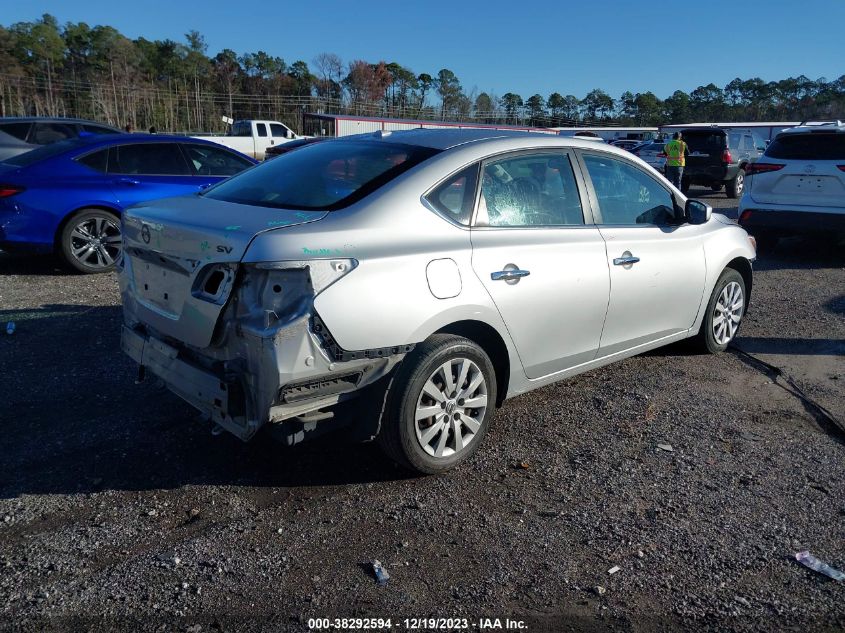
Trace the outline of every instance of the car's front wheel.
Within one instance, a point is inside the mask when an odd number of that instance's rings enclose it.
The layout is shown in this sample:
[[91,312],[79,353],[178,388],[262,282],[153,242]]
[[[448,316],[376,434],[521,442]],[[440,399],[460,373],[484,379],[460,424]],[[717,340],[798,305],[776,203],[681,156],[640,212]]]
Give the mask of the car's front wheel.
[[88,209],[77,213],[66,223],[60,238],[60,251],[65,261],[76,270],[85,273],[98,273],[111,271],[122,254],[122,239],[120,227],[120,221],[116,215],[108,211],[97,209]]
[[698,335],[698,345],[703,352],[716,353],[724,351],[736,336],[746,309],[746,288],[744,280],[738,271],[726,267],[715,285],[707,306],[707,310]]
[[726,183],[726,193],[728,198],[737,198],[741,196],[744,190],[745,174],[745,170],[740,169],[735,177]]
[[378,439],[388,456],[401,465],[423,474],[434,474],[446,471],[467,460],[478,448],[488,428],[495,408],[497,389],[494,370],[489,357],[477,344],[465,338],[451,335],[434,335],[421,344],[402,362],[390,388],[383,424]]

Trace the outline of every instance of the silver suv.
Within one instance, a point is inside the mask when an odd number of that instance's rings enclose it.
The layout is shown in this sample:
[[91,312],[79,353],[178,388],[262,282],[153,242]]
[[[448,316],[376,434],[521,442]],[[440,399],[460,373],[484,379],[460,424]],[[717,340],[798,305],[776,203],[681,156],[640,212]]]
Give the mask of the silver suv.
[[794,235],[807,235],[836,240],[845,238],[845,125],[838,121],[797,126],[783,131],[769,144],[761,160],[748,166],[749,184],[739,204],[739,223],[753,233],[763,248],[774,247],[779,238]]
[[377,439],[397,462],[423,473],[438,473],[466,460],[481,443],[495,410],[505,399],[635,354],[692,336],[711,353],[724,350],[736,334],[751,293],[754,248],[745,231],[700,202],[687,199],[652,168],[623,150],[583,140],[538,134],[480,130],[417,130],[337,139],[310,145],[248,170],[196,196],[159,201],[131,208],[123,216],[125,246],[120,281],[124,309],[123,350],[219,426],[246,440],[267,424],[290,444],[337,423],[351,423],[360,439]]

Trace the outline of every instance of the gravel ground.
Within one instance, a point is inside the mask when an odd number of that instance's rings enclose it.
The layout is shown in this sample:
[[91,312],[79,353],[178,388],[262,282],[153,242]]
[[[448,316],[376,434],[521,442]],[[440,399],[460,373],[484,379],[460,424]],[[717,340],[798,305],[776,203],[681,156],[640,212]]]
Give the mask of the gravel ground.
[[[752,354],[692,355],[681,345],[658,350],[511,400],[499,411],[483,448],[469,464],[442,477],[412,478],[387,462],[373,445],[349,445],[332,435],[290,450],[259,440],[246,445],[227,434],[213,436],[189,406],[149,382],[135,385],[136,369],[119,351],[120,302],[114,275],[86,277],[67,274],[48,260],[0,260],[0,322],[16,321],[16,333],[0,338],[0,630],[308,630],[309,617],[392,617],[395,629],[406,629],[404,617],[466,617],[471,631],[488,618],[522,619],[530,631],[841,630],[845,624],[845,586],[799,566],[792,556],[802,548],[845,571],[845,436],[813,406],[796,396],[796,388],[841,421],[845,419],[845,258],[840,249],[794,240],[759,258],[752,304],[737,346]],[[369,562],[380,559],[391,576],[386,586],[377,585]],[[735,217],[736,207],[720,193],[701,196]],[[783,369],[795,385],[778,379],[754,357]]]

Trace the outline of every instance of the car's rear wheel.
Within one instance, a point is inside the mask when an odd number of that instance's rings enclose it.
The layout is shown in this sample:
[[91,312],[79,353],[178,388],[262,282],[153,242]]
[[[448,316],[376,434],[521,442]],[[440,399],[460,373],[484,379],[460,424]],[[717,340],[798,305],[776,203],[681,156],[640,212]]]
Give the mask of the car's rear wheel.
[[66,262],[76,270],[85,273],[98,273],[111,271],[122,254],[122,240],[119,218],[113,213],[98,209],[88,209],[77,213],[65,224],[60,239],[60,251]]
[[736,336],[745,312],[746,304],[746,288],[744,280],[738,271],[727,267],[720,276],[714,288],[707,306],[707,310],[698,335],[698,346],[702,351],[713,353],[724,351]]
[[435,335],[418,346],[402,363],[390,389],[379,441],[388,456],[401,465],[423,474],[434,474],[446,471],[467,460],[478,448],[488,428],[495,408],[497,388],[493,366],[487,354],[475,343],[465,338],[451,335]]
[[735,177],[726,183],[726,193],[729,198],[737,198],[741,196],[744,190],[745,174],[745,170],[740,169]]

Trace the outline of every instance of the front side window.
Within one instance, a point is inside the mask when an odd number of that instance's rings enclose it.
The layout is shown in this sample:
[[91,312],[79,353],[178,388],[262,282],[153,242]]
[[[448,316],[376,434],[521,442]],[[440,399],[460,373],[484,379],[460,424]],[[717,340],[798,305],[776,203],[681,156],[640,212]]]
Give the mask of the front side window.
[[288,131],[283,125],[275,123],[271,123],[270,126],[272,136],[278,138],[287,138],[287,133]]
[[425,197],[428,201],[443,217],[467,227],[470,221],[474,202],[479,165],[477,163],[462,170],[445,181]]
[[240,172],[253,164],[249,161],[225,149],[197,144],[188,144],[183,146],[190,163],[196,175],[205,176],[230,176]]
[[438,153],[434,148],[373,141],[339,141],[319,142],[282,155],[234,177],[207,191],[204,195],[210,198],[248,205],[276,208],[306,210],[332,210],[342,208],[362,198],[426,159]]
[[71,125],[59,123],[36,123],[34,129],[32,142],[43,145],[77,137],[77,133]]
[[743,141],[742,150],[754,150],[755,148],[754,141],[750,135],[743,135]]
[[112,148],[109,160],[109,173],[132,175],[189,175],[188,167],[183,158],[178,146],[174,143],[143,143],[117,146]]
[[477,226],[505,227],[583,225],[584,221],[580,197],[569,158],[566,154],[546,152],[530,155],[522,155],[484,164],[482,171],[481,193],[476,221]]
[[669,225],[678,223],[673,198],[669,191],[644,171],[624,161],[602,155],[585,154],[583,158],[595,192],[600,213],[597,224],[614,225]]

